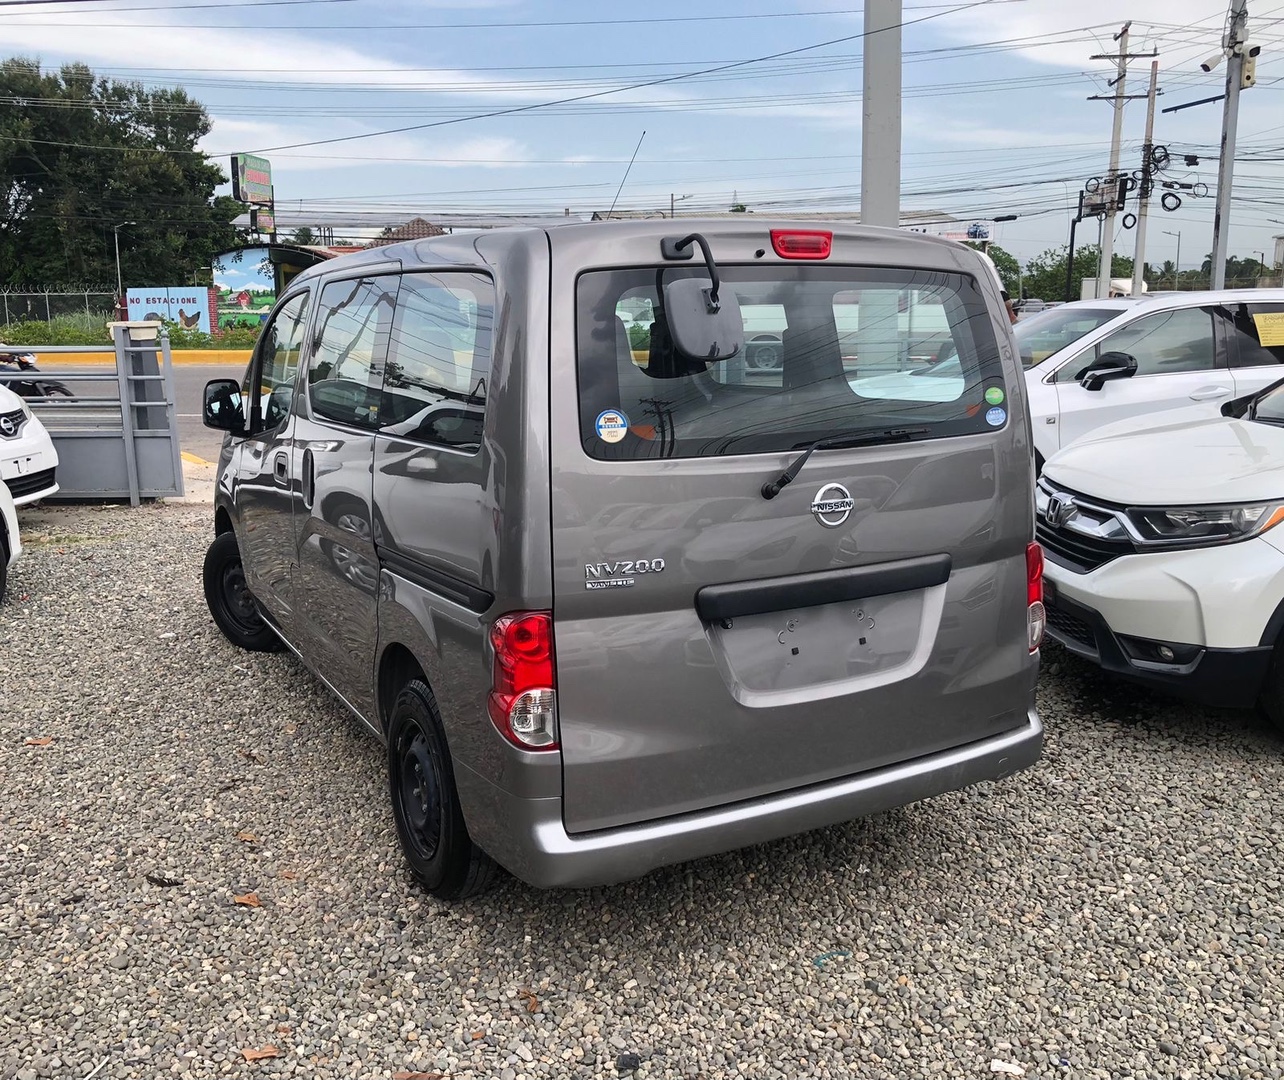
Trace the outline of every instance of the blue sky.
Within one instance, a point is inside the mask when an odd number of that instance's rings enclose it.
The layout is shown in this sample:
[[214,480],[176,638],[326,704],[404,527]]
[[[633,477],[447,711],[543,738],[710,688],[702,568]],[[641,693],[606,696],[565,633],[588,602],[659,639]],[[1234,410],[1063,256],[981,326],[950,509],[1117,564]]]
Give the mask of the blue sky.
[[[586,213],[610,206],[643,130],[645,137],[618,201],[626,209],[726,210],[735,198],[757,211],[855,209],[859,202],[862,40],[862,19],[858,0],[653,0],[646,5],[566,0],[329,0],[258,3],[229,0],[108,0],[3,13],[6,50],[56,64],[74,58],[114,77],[185,86],[215,119],[205,147],[225,161],[235,151],[265,152],[273,164],[279,215],[372,212],[391,222],[442,212]],[[1218,48],[1227,5],[1209,0],[994,0],[988,3],[905,0],[902,207],[974,218],[1019,214],[999,228],[998,241],[1023,259],[1065,241],[1076,190],[1106,168],[1112,108],[1087,96],[1104,92],[1113,66],[1087,57],[1111,50],[1122,19],[1132,19],[1132,50],[1160,49],[1162,107],[1220,93],[1224,69],[1206,76],[1197,65]],[[1250,0],[1250,38],[1263,46],[1257,87],[1243,94],[1231,253],[1270,253],[1284,217],[1284,0]],[[1156,118],[1156,141],[1172,151],[1171,179],[1214,186],[1222,107],[1218,103]],[[1173,259],[1181,232],[1183,266],[1197,264],[1211,248],[1212,198],[1188,198],[1176,213],[1153,209],[1147,260]],[[593,100],[373,137],[349,138],[603,92]],[[1125,113],[1123,162],[1138,167],[1146,104],[1132,101]],[[630,86],[790,51],[792,55],[643,88]],[[1126,89],[1144,93],[1150,62],[1135,61]],[[1131,255],[1134,234],[1121,230],[1115,247]],[[1080,226],[1081,238],[1096,240],[1093,223]]]

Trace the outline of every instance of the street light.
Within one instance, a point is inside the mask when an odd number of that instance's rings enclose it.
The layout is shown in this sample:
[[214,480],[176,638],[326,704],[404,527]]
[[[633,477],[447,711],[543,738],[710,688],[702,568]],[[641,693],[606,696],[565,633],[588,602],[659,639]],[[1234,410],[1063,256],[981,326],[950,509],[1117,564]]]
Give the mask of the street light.
[[123,299],[123,286],[121,270],[119,247],[119,229],[136,225],[137,223],[132,221],[128,221],[114,226],[113,228],[116,266],[118,286],[117,294],[118,300]]
[[693,197],[693,195],[689,194],[681,196],[676,196],[671,192],[670,219],[674,218],[675,214],[675,205],[676,201],[683,201]]
[[1177,248],[1175,264],[1174,281],[1174,289],[1179,288],[1181,231],[1174,232],[1165,230],[1164,235],[1175,236],[1177,239]]

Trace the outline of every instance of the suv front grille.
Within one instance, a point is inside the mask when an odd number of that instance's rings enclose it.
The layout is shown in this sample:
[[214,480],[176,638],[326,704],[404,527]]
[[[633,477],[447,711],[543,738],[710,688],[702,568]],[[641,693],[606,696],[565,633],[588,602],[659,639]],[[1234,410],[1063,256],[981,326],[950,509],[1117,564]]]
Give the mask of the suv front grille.
[[1036,538],[1046,551],[1050,552],[1079,573],[1088,573],[1120,556],[1136,553],[1136,546],[1130,541],[1115,541],[1089,536],[1064,528],[1052,528],[1041,518],[1036,520]]
[[55,469],[50,469],[39,472],[20,475],[11,478],[4,481],[11,494],[15,499],[41,491],[53,486],[55,482]]
[[0,437],[8,438],[17,436],[20,432],[27,419],[26,413],[21,409],[0,414]]

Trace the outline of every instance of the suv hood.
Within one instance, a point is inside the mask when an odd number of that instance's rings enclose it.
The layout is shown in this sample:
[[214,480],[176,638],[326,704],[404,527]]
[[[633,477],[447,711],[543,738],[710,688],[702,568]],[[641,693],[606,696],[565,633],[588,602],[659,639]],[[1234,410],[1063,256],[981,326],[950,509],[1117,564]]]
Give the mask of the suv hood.
[[1076,492],[1115,504],[1135,506],[1168,506],[1266,501],[1284,499],[1284,427],[1206,414],[1193,416],[1185,409],[1166,415],[1165,421],[1133,432],[1079,440],[1047,461],[1043,474],[1050,481]]

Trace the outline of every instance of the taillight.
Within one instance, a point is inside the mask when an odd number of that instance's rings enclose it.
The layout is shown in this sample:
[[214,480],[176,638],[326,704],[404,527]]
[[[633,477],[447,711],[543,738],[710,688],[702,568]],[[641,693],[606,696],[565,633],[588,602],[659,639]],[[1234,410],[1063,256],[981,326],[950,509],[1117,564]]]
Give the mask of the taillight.
[[787,259],[822,260],[830,256],[832,245],[832,232],[813,230],[771,230],[771,237],[773,248],[778,257]]
[[525,750],[557,750],[558,744],[552,614],[548,612],[522,612],[502,616],[491,625],[490,636],[494,657],[492,690],[488,698],[488,711],[495,726],[508,741]]
[[1026,552],[1027,576],[1027,611],[1029,652],[1034,653],[1040,646],[1046,625],[1046,612],[1043,600],[1043,581],[1044,559],[1041,546],[1037,543],[1029,543]]

